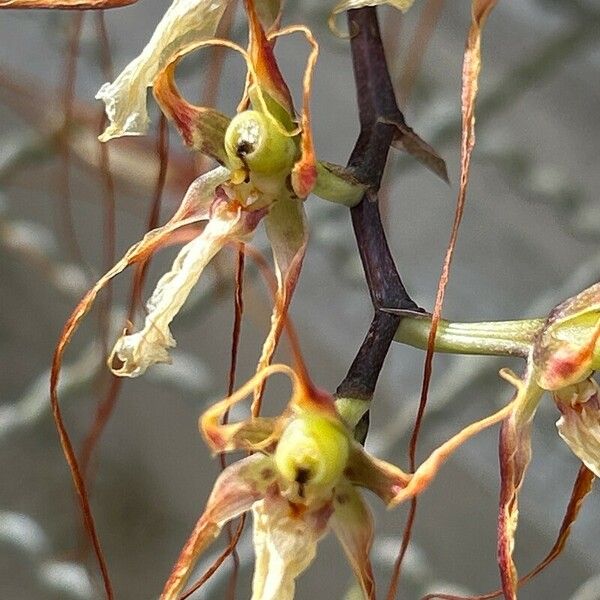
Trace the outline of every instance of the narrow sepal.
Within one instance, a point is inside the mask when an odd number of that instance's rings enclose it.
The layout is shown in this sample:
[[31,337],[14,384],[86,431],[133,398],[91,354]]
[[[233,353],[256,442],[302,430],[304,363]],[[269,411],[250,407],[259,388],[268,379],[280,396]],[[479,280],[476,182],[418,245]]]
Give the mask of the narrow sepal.
[[501,484],[499,506],[497,551],[502,587],[506,600],[516,600],[518,580],[517,570],[513,560],[513,554],[518,518],[518,494],[523,482],[524,476],[531,457],[530,433],[531,423],[518,423],[512,414],[503,424],[500,433],[500,462]]
[[[271,318],[271,327],[264,344],[257,368],[257,373],[265,368],[271,361],[282,332],[290,302],[299,277],[308,239],[308,233],[302,201],[290,198],[281,198],[273,204],[266,219],[266,229],[271,245],[276,268],[277,288],[275,303]],[[263,389],[262,385],[257,388],[254,398],[253,407],[253,414],[257,414]]]
[[353,443],[350,456],[345,474],[346,478],[353,484],[368,489],[377,495],[386,505],[390,503],[410,481],[411,476],[393,465],[370,455],[357,443]]
[[245,0],[245,3],[249,21],[250,33],[249,55],[253,66],[256,79],[253,83],[274,100],[286,111],[289,117],[293,119],[294,111],[292,97],[277,64],[273,51],[272,43],[268,40],[255,8],[254,0]]
[[333,503],[334,511],[330,521],[331,527],[341,544],[364,594],[365,600],[375,600],[375,582],[369,556],[373,538],[373,522],[371,514],[360,494],[350,484],[341,484],[335,488]]

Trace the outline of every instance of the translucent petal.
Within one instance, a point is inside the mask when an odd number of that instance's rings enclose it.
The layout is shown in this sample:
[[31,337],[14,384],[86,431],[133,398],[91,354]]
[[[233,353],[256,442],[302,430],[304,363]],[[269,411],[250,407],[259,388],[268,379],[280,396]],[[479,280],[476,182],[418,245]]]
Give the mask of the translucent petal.
[[147,304],[148,312],[143,329],[136,333],[124,335],[116,342],[108,364],[115,375],[133,377],[141,375],[151,364],[170,361],[168,350],[176,345],[169,329],[169,324],[179,311],[206,266],[213,257],[223,246],[232,241],[246,241],[258,223],[257,214],[230,208],[226,200],[218,199],[213,207],[213,212],[204,231],[196,238],[183,247],[176,258],[170,271],[162,276]]
[[150,40],[140,55],[127,65],[114,82],[104,84],[97,93],[96,98],[104,102],[110,124],[100,137],[100,141],[107,141],[113,138],[128,135],[142,135],[146,132],[149,121],[146,103],[146,91],[153,83],[156,76],[171,60],[176,51],[184,45],[213,37],[229,0],[174,0],[155,30]]
[[331,503],[326,503],[314,509],[308,509],[303,512],[295,511],[291,504],[277,493],[267,495],[264,501],[258,502],[253,506],[254,525],[254,535],[253,540],[256,556],[252,600],[294,600],[295,580],[312,562],[316,554],[317,543],[325,533],[331,512]]
[[333,9],[332,14],[338,14],[347,10],[356,9],[368,6],[377,6],[386,4],[405,12],[411,7],[415,0],[342,0]]

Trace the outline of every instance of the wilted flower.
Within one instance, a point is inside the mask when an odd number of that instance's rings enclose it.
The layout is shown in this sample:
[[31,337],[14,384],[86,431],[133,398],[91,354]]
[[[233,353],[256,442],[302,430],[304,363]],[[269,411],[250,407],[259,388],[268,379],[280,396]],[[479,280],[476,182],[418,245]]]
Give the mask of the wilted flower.
[[[402,494],[415,483],[420,473],[432,459],[451,444],[461,444],[476,429],[480,430],[502,419],[500,446],[501,485],[498,524],[498,558],[502,581],[502,591],[485,594],[481,598],[493,598],[503,593],[507,600],[515,600],[518,584],[528,580],[540,571],[560,553],[569,535],[571,527],[591,486],[595,476],[600,476],[600,402],[597,383],[592,379],[593,372],[600,368],[600,282],[555,307],[545,319],[475,323],[453,323],[441,320],[435,340],[435,351],[469,354],[485,354],[522,357],[528,360],[523,375],[519,376],[505,368],[499,374],[517,389],[512,401],[494,415],[469,426],[441,447],[419,468]],[[518,518],[518,496],[531,456],[531,426],[538,404],[546,391],[551,394],[561,414],[557,424],[559,435],[582,462],[556,543],[543,561],[519,581],[512,557]],[[431,320],[431,315],[394,309],[384,309],[404,317],[396,335],[396,340],[423,348],[427,347]],[[459,598],[445,594],[439,597]]]
[[[246,451],[255,453],[225,468],[217,480],[204,511],[180,555],[165,586],[161,600],[175,600],[185,584],[198,557],[217,536],[226,523],[245,512],[252,510],[254,521],[254,546],[256,558],[252,600],[284,600],[293,598],[295,580],[309,565],[315,556],[318,541],[331,529],[338,537],[366,598],[375,599],[375,586],[369,556],[373,535],[373,525],[370,512],[357,488],[367,488],[379,496],[390,509],[423,492],[452,453],[472,436],[507,416],[510,406],[479,422],[471,425],[433,451],[412,475],[392,465],[369,455],[353,437],[352,428],[360,419],[360,413],[350,398],[335,398],[312,385],[300,359],[297,371],[280,364],[264,368],[234,394],[211,407],[200,419],[200,429],[206,441],[214,452]],[[284,373],[290,377],[293,387],[291,399],[281,416],[275,418],[253,417],[241,422],[222,424],[222,417],[232,406],[246,398],[273,373]]]
[[[600,477],[600,405],[598,399],[598,387],[591,377],[592,372],[599,367],[600,348],[598,342],[600,334],[600,284],[596,284],[557,306],[550,314],[532,343],[524,376],[519,377],[506,370],[501,374],[517,388],[509,417],[503,422],[500,437],[501,486],[498,531],[498,554],[503,590],[506,600],[515,600],[517,596],[518,577],[512,557],[518,517],[518,496],[531,455],[531,424],[539,402],[545,391],[550,391],[562,415],[557,424],[560,435],[586,467],[581,471],[573,492],[568,519],[574,520],[584,497],[589,493],[593,474]],[[569,534],[566,526],[564,538]]]
[[[388,505],[394,505],[399,492],[410,482],[410,476],[394,466],[372,457],[353,439],[351,431],[337,412],[332,396],[316,388],[303,376],[283,365],[273,365],[263,370],[231,396],[211,407],[200,419],[200,428],[206,441],[214,452],[245,450],[255,453],[227,467],[217,480],[204,512],[180,555],[165,586],[161,600],[172,600],[178,597],[199,555],[216,537],[227,522],[251,509],[254,519],[254,546],[256,557],[252,596],[254,600],[284,600],[293,598],[296,577],[307,568],[315,556],[318,541],[332,528],[339,539],[366,597],[374,599],[374,582],[369,557],[373,534],[371,515],[357,488],[364,487],[374,492]],[[274,418],[251,418],[240,423],[220,424],[223,414],[248,395],[273,373],[284,373],[292,379],[293,393],[288,406],[281,416]]]
[[[106,104],[110,124],[100,139],[143,134],[147,126],[146,89],[150,85],[162,110],[177,127],[187,145],[217,160],[222,166],[203,175],[193,182],[176,213],[167,224],[149,233],[129,251],[83,298],[65,327],[58,349],[56,363],[59,368],[64,347],[101,288],[111,279],[131,264],[144,262],[157,249],[173,241],[175,231],[183,230],[189,241],[181,250],[170,271],[160,279],[147,305],[148,311],[143,328],[137,332],[123,334],[115,345],[108,364],[116,375],[133,377],[142,374],[150,364],[169,361],[169,349],[176,344],[168,327],[208,263],[219,250],[229,243],[249,241],[260,220],[264,220],[273,251],[278,287],[270,332],[264,344],[258,370],[270,363],[299,274],[306,247],[307,235],[303,202],[312,190],[329,199],[345,202],[357,202],[365,189],[345,169],[315,160],[310,124],[309,99],[311,77],[319,48],[309,31],[299,26],[271,33],[272,36],[299,31],[305,34],[312,47],[304,80],[303,110],[298,122],[290,93],[275,60],[271,41],[266,34],[251,0],[245,2],[250,26],[250,43],[247,51],[229,41],[211,39],[227,1],[174,0],[142,54],[128,65],[114,83],[104,85],[98,94]],[[230,47],[241,53],[247,62],[248,72],[244,96],[238,113],[232,120],[211,108],[193,106],[181,97],[174,80],[175,67],[181,58],[197,48],[216,43]],[[198,235],[192,227],[206,221],[205,229]]]
[[[208,219],[208,224],[201,234],[182,248],[170,272],[162,277],[148,303],[148,314],[142,331],[122,336],[116,343],[109,363],[116,375],[137,376],[153,363],[169,361],[168,349],[175,345],[168,325],[178,311],[210,259],[228,242],[247,242],[261,218],[265,218],[277,268],[279,288],[271,333],[265,345],[263,360],[268,364],[279,335],[282,321],[297,279],[306,245],[306,230],[302,202],[316,183],[316,168],[306,105],[300,129],[294,122],[295,114],[290,94],[275,61],[271,47],[252,4],[249,0],[247,7],[250,25],[250,45],[247,53],[234,45],[246,58],[249,68],[246,105],[251,103],[251,110],[242,110],[231,120],[212,109],[192,106],[181,97],[174,82],[174,72],[178,61],[189,52],[209,42],[201,38],[188,41],[200,6],[203,12],[219,14],[224,3],[195,3],[192,13],[190,3],[175,2],[157,29],[153,39],[140,57],[130,64],[112,86],[105,86],[100,95],[107,103],[107,113],[116,118],[119,102],[128,106],[131,115],[126,118],[120,112],[121,134],[132,132],[128,124],[139,122],[139,95],[146,86],[132,85],[147,69],[150,59],[156,72],[152,81],[155,96],[163,111],[176,125],[187,144],[213,157],[226,167],[225,177],[202,198],[203,206],[194,216],[194,220]],[[113,122],[105,135],[115,136],[117,123]],[[118,95],[127,88],[125,99]],[[180,14],[185,5],[185,20]]]

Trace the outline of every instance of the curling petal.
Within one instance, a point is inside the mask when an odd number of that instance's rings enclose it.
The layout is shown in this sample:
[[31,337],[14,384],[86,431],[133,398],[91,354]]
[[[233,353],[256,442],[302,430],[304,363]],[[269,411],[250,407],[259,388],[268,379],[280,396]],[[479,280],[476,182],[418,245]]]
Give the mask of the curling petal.
[[375,596],[375,584],[369,556],[373,538],[373,523],[371,513],[358,492],[349,484],[343,484],[336,487],[334,498],[334,512],[330,522],[332,528],[339,540],[344,550],[363,591],[366,600],[373,600]]
[[531,458],[531,421],[518,424],[515,418],[512,414],[502,425],[500,436],[500,451],[501,485],[499,506],[497,551],[502,587],[506,600],[517,600],[518,575],[512,556],[514,548],[514,542],[518,519],[518,494],[523,482],[526,470]]
[[217,199],[212,208],[212,214],[204,231],[196,238],[183,247],[176,258],[170,271],[160,279],[147,305],[148,311],[143,329],[133,334],[123,335],[116,343],[109,359],[109,365],[113,373],[119,376],[136,377],[142,374],[152,364],[170,361],[168,350],[176,345],[169,329],[169,324],[179,311],[207,264],[220,249],[230,241],[246,241],[258,223],[257,213],[248,213],[229,206],[227,200]]
[[600,405],[598,384],[593,380],[589,379],[581,383],[574,385],[559,391],[554,394],[557,405],[562,414],[557,424],[559,434],[573,452],[595,476],[600,476]]
[[154,96],[162,111],[170,120],[174,122],[183,139],[185,144],[213,158],[222,164],[226,164],[227,160],[224,144],[225,133],[230,121],[228,117],[211,108],[196,106],[189,103],[181,96],[174,80],[174,74],[180,55],[176,54],[172,61],[159,73],[154,82],[153,89]]
[[[263,346],[262,352],[257,369],[257,373],[265,368],[271,361],[282,331],[290,301],[297,282],[305,253],[308,237],[304,210],[302,202],[295,199],[281,198],[272,205],[266,220],[266,229],[271,245],[276,266],[277,284],[277,291],[275,303],[271,319],[271,328]],[[254,395],[253,414],[257,414],[264,386],[260,385]]]
[[258,385],[274,373],[284,373],[289,376],[296,388],[298,379],[294,371],[286,365],[277,364],[269,366],[258,373],[244,385],[231,395],[210,407],[200,418],[200,430],[210,448],[216,452],[224,452],[241,449],[255,451],[261,449],[272,440],[277,431],[277,421],[286,422],[285,414],[277,419],[271,418],[254,417],[240,423],[222,423],[222,417],[230,408],[250,395]]
[[146,103],[146,91],[153,83],[156,76],[170,61],[175,52],[183,45],[213,37],[219,23],[230,0],[174,0],[157,26],[150,40],[140,55],[126,66],[114,82],[104,84],[95,96],[106,104],[106,113],[110,123],[99,139],[105,141],[126,135],[142,135],[146,132],[149,121]]
[[254,503],[263,496],[268,486],[272,484],[275,474],[271,458],[259,454],[255,454],[239,461],[226,468],[219,477],[208,500],[206,508],[181,552],[161,595],[159,600],[176,600],[185,584],[199,556],[218,535],[226,523],[250,509]]

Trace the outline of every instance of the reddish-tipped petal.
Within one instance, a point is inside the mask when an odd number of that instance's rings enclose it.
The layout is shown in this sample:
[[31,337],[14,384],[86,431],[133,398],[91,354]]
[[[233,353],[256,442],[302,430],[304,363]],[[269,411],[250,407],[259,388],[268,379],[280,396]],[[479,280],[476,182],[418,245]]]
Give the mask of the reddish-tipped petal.
[[497,548],[502,587],[506,600],[516,600],[518,580],[516,568],[512,557],[518,518],[518,494],[523,482],[524,476],[531,457],[530,436],[531,421],[524,423],[517,422],[516,417],[512,415],[503,423],[500,434],[500,459],[501,481],[498,522],[498,537]]
[[[297,283],[306,249],[308,235],[302,202],[294,199],[281,198],[272,205],[266,220],[266,231],[271,244],[276,267],[277,283],[277,290],[274,308],[271,319],[271,328],[263,347],[257,370],[259,372],[270,363],[282,332],[291,298]],[[253,414],[258,414],[264,385],[257,388],[254,398],[253,407]]]
[[181,552],[160,596],[160,600],[176,600],[186,583],[199,556],[219,534],[223,526],[229,521],[249,510],[255,502],[262,497],[275,478],[275,471],[270,457],[255,454],[233,464],[223,471],[216,482],[203,514],[198,521],[192,533]]
[[174,72],[180,57],[178,56],[159,73],[154,82],[153,91],[156,100],[167,117],[174,122],[186,145],[213,158],[222,164],[226,164],[227,160],[224,144],[225,133],[230,121],[228,117],[211,108],[195,106],[187,102],[181,95],[174,81]]
[[373,537],[373,525],[371,513],[358,492],[349,483],[337,485],[334,494],[334,512],[331,518],[330,523],[343,548],[364,593],[365,599],[370,600],[375,600],[375,584],[369,556]]
[[299,198],[306,198],[316,185],[317,175],[316,159],[313,139],[310,106],[310,101],[312,85],[312,79],[319,51],[318,43],[308,28],[298,26],[293,28],[288,28],[287,32],[301,31],[311,46],[311,50],[303,80],[303,105],[300,123],[301,129],[300,148],[301,154],[291,173],[291,182],[293,190]]
[[294,115],[294,109],[291,95],[277,64],[273,51],[272,43],[268,40],[256,11],[253,0],[245,0],[250,28],[250,36],[249,53],[256,79],[253,83],[258,86],[282,107],[291,119]]

